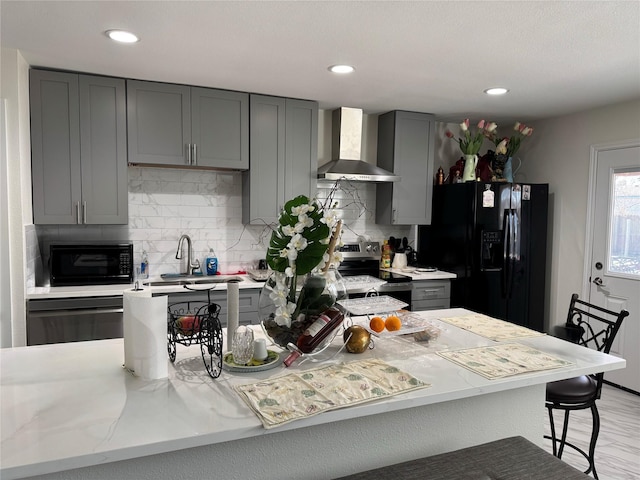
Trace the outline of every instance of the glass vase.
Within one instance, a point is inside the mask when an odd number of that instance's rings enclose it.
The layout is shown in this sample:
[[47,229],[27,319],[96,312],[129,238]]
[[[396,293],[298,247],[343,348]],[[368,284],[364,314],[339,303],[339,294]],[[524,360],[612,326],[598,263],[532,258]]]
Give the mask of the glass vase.
[[287,277],[285,273],[273,271],[269,276],[260,292],[258,308],[259,319],[264,330],[271,340],[282,348],[286,348],[289,343],[295,344],[297,340],[311,323],[315,321],[322,312],[335,305],[337,301],[347,297],[346,287],[339,273],[335,269],[330,269],[326,272],[320,272],[294,277]]

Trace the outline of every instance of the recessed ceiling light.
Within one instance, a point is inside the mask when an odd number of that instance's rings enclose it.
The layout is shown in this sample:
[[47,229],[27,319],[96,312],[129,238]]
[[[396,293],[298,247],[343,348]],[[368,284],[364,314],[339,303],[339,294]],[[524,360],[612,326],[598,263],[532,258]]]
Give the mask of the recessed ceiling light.
[[139,41],[139,38],[133,33],[122,30],[109,30],[105,32],[108,37],[115,41],[123,43],[135,43]]
[[333,65],[328,68],[331,72],[335,73],[344,74],[353,72],[355,70],[353,66],[347,65]]
[[483,90],[485,91],[483,92],[489,95],[501,95],[506,94],[509,90],[505,88],[501,87],[494,87]]

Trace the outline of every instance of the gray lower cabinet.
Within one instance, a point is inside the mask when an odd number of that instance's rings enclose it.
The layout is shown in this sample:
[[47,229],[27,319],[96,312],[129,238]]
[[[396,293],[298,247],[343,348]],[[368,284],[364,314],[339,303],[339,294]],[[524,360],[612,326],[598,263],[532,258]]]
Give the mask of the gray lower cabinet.
[[414,280],[412,283],[412,310],[415,311],[441,309],[446,309],[450,308],[450,280],[422,280],[418,281]]
[[213,168],[237,170],[247,170],[249,165],[249,122],[248,113],[249,97],[247,93],[144,81],[127,80],[128,152],[130,164],[144,164],[190,168]]
[[[260,289],[239,289],[239,320],[240,324],[258,324],[258,305]],[[168,306],[180,302],[200,302],[207,303],[209,298],[205,290],[200,292],[178,293],[172,293],[168,295]],[[221,308],[219,318],[223,327],[227,326],[227,294],[226,290],[214,291],[210,291],[210,299],[211,303],[219,304]]]
[[376,223],[399,225],[430,224],[434,167],[434,116],[429,114],[401,111],[393,111],[381,115],[378,120],[378,166],[392,171],[402,179],[397,182],[376,184]]
[[126,133],[126,94],[124,79],[33,69],[30,72],[30,97],[33,207],[34,224],[128,224],[128,203]]
[[250,95],[250,170],[243,173],[243,223],[264,225],[277,222],[280,210],[286,201],[298,195],[304,195],[312,197],[315,191],[317,172],[318,102],[257,95]]

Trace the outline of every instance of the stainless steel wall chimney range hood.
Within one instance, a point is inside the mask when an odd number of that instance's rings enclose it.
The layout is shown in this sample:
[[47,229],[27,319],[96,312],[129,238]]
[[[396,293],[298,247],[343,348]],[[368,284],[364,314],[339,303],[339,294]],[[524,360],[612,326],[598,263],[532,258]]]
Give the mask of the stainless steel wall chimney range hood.
[[361,160],[362,134],[362,125],[363,113],[361,109],[343,107],[333,111],[332,126],[332,154],[334,159],[318,169],[318,179],[337,180],[344,179],[353,181],[370,182],[392,182],[399,181],[400,177],[391,172],[369,163]]

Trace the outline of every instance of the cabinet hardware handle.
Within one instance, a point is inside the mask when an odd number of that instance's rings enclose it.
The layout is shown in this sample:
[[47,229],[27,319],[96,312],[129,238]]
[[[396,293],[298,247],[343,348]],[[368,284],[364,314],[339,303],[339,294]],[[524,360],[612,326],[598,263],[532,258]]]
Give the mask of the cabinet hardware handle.
[[112,314],[123,313],[123,308],[91,308],[87,309],[80,309],[43,311],[30,312],[29,315],[32,318],[62,317],[74,316],[92,314],[92,315],[107,314]]
[[82,222],[81,223],[80,205],[80,201],[77,201],[76,204],[77,223],[77,224],[81,224]]
[[87,222],[87,208],[86,201],[83,201],[83,223],[86,224]]
[[394,223],[395,224],[397,220],[397,211],[396,209],[392,209],[392,223]]
[[193,151],[193,156],[192,154],[193,164],[194,166],[197,165],[197,146],[195,143],[192,145]]
[[187,144],[187,164],[190,165],[192,164],[192,155],[191,144]]

